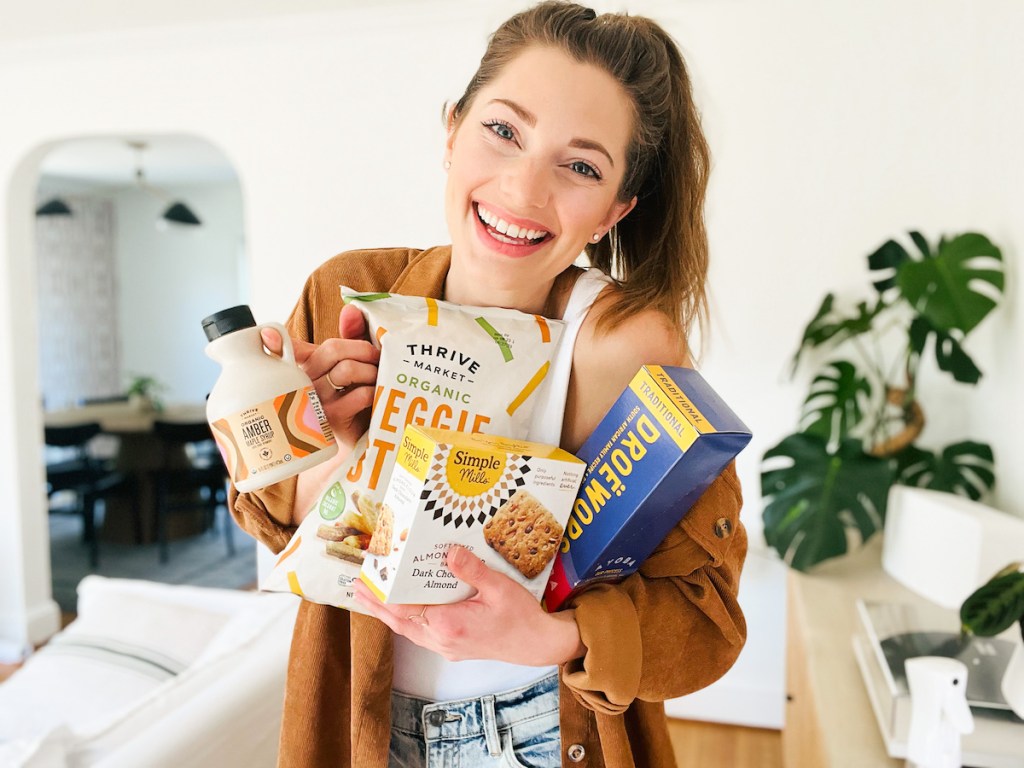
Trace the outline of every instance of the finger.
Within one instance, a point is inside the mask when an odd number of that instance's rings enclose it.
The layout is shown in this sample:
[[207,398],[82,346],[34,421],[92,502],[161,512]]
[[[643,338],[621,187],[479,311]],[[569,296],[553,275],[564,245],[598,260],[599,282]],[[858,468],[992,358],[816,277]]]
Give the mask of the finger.
[[275,328],[263,328],[261,331],[261,338],[264,345],[270,352],[278,356],[282,355],[283,349],[283,340],[281,335]]
[[[350,389],[336,390],[321,379],[314,384],[318,396],[325,408],[327,416],[332,423],[343,423],[354,422],[368,412],[372,407],[375,394],[375,388],[368,386],[357,386]],[[368,423],[362,425],[359,435],[368,428]]]
[[[273,354],[280,357],[283,353],[283,340],[281,334],[275,329],[270,327],[261,329],[261,339],[265,347]],[[317,347],[317,345],[293,337],[291,341],[297,363],[302,364],[312,353]]]
[[360,386],[372,386],[376,384],[378,368],[375,364],[358,362],[353,360],[342,360],[329,369],[324,375],[325,381],[329,374],[331,380],[326,383],[338,389],[350,390]]
[[371,616],[379,620],[386,625],[390,629],[397,634],[406,635],[412,625],[408,622],[404,622],[388,611],[383,609],[379,603],[374,605],[371,598],[360,597],[357,593],[355,600],[358,604]]
[[369,369],[360,369],[362,373],[354,369],[350,372],[351,380],[341,374],[345,373],[339,369],[337,375],[331,374],[337,385],[347,385],[351,383],[376,383],[376,367],[380,358],[380,351],[367,341],[342,339],[331,339],[316,347],[301,363],[304,371],[314,380],[324,376],[346,361],[353,361],[373,366],[372,375],[367,376]]
[[339,315],[339,336],[343,339],[358,340],[369,340],[368,331],[365,315],[353,304],[346,304],[342,309]]
[[299,339],[293,337],[292,342],[293,350],[297,364],[301,365],[318,349],[318,345]]
[[394,630],[397,617],[387,610],[387,608],[361,581],[356,580],[353,586],[355,600],[371,615],[385,622],[388,626]]
[[355,600],[373,616],[383,622],[394,632],[406,635],[415,627],[422,626],[408,620],[408,616],[416,615],[422,610],[422,606],[417,606],[398,604],[383,604],[362,582],[358,581],[354,584]]
[[474,587],[480,592],[495,585],[498,574],[491,569],[487,567],[485,563],[462,546],[454,545],[448,549],[446,561],[449,570],[460,580]]

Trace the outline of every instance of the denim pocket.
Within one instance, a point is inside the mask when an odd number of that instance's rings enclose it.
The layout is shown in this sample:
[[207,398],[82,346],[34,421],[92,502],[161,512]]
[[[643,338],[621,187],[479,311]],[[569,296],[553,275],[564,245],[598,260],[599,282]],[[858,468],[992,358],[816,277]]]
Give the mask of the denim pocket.
[[503,763],[509,768],[561,768],[561,744],[558,711],[551,714],[515,726],[501,732]]

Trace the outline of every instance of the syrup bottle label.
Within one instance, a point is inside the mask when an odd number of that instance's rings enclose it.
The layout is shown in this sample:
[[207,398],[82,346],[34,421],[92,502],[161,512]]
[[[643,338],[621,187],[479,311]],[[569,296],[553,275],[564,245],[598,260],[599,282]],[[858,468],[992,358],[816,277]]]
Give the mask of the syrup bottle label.
[[238,483],[286,465],[290,462],[309,456],[334,445],[335,439],[314,387],[308,386],[274,398],[212,422],[213,433],[233,482]]

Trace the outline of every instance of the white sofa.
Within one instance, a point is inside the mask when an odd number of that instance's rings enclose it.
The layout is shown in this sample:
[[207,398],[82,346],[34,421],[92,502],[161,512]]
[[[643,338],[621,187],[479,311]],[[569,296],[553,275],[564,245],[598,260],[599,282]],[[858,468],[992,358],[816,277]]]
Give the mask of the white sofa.
[[78,618],[33,656],[0,689],[0,767],[47,768],[90,766],[108,768],[256,767],[275,766],[288,650],[299,599],[291,595],[233,591],[89,576],[79,586]]

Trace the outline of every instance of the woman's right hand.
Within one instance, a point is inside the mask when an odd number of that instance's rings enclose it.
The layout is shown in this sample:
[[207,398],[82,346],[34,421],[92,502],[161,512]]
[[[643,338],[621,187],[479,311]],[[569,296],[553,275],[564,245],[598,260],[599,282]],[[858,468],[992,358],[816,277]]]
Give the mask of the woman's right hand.
[[[346,305],[339,314],[339,337],[329,339],[318,345],[294,338],[292,342],[297,363],[312,380],[342,453],[347,453],[367,428],[376,385],[380,352],[368,339],[365,316],[354,306]],[[271,328],[266,328],[261,331],[263,343],[272,353],[281,355],[283,345],[280,334]]]

